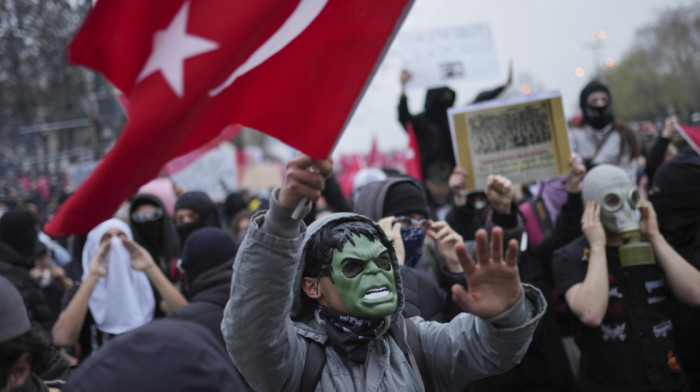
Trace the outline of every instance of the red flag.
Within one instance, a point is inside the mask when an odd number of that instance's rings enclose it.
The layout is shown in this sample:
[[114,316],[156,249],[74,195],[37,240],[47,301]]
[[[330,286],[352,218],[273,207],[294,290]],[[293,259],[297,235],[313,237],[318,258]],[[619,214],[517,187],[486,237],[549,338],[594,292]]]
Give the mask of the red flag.
[[407,152],[406,156],[405,165],[406,174],[410,175],[417,179],[422,181],[422,174],[420,162],[420,158],[419,147],[417,139],[415,133],[413,129],[412,124],[408,123],[406,129],[409,139],[409,143]]
[[138,186],[155,177],[164,162],[204,145],[228,125],[240,124],[262,131],[316,158],[328,156],[414,0],[355,0],[351,1],[295,0],[220,1],[216,0],[99,0],[69,48],[70,61],[101,71],[129,99],[128,112],[129,121],[120,138],[99,166],[45,228],[47,233],[57,236],[86,232],[113,213],[121,202],[134,193]]
[[696,125],[695,126],[678,124],[677,129],[682,136],[683,136],[692,148],[700,155],[700,126]]

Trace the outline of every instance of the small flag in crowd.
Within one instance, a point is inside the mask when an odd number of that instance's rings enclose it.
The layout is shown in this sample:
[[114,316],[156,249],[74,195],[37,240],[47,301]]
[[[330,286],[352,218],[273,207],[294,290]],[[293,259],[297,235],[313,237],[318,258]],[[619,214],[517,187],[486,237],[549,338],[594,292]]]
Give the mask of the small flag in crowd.
[[414,0],[258,0],[254,1],[184,0],[99,0],[68,49],[70,61],[99,71],[128,98],[128,122],[116,144],[77,192],[68,199],[44,230],[51,235],[60,236],[87,232],[100,222],[110,217],[121,203],[135,192],[139,186],[155,177],[166,162],[200,147],[219,135],[227,126],[240,124],[268,134],[316,158],[327,158]]
[[694,126],[677,124],[677,129],[679,132],[685,139],[694,150],[700,155],[700,126],[696,125]]

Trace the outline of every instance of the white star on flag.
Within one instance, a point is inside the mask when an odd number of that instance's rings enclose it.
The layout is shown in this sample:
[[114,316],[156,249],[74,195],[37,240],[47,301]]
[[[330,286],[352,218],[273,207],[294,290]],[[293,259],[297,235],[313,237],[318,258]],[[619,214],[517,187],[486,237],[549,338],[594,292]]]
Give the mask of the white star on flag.
[[146,64],[136,80],[137,83],[153,73],[160,71],[168,84],[180,99],[184,94],[184,62],[187,58],[218,49],[219,43],[192,35],[186,32],[189,9],[189,2],[185,2],[166,29],[157,31],[153,37],[153,49]]

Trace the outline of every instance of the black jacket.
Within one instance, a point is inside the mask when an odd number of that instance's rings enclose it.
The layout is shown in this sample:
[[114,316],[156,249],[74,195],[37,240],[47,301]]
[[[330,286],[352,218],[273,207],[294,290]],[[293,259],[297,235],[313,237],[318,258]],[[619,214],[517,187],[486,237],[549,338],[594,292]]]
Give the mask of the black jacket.
[[8,245],[0,241],[0,274],[8,279],[18,290],[22,296],[27,310],[27,314],[32,324],[38,324],[44,329],[49,337],[51,336],[51,330],[53,322],[51,311],[44,295],[43,291],[37,282],[30,276],[29,271],[31,267],[30,261],[24,256],[20,254]]
[[212,332],[219,342],[223,345],[225,344],[221,330],[221,323],[223,316],[223,310],[230,296],[230,289],[233,258],[231,260],[205,272],[201,273],[193,283],[190,293],[191,299],[189,304],[176,309],[167,316],[170,318],[181,319],[195,322],[205,327]]

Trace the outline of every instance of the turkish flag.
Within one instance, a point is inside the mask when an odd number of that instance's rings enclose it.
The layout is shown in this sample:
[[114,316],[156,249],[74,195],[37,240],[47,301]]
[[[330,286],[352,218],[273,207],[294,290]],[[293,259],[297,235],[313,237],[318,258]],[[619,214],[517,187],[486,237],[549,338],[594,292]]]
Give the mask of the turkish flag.
[[407,152],[406,156],[405,167],[406,173],[412,176],[417,179],[422,181],[422,172],[420,162],[420,158],[419,145],[414,131],[411,123],[408,123],[406,129],[408,136],[409,140]]
[[99,0],[69,47],[69,61],[98,70],[128,98],[128,122],[117,143],[77,192],[71,196],[45,228],[46,233],[56,236],[87,232],[100,222],[110,217],[120,204],[134,193],[140,185],[155,177],[164,163],[201,146],[217,136],[226,126],[240,124],[268,134],[316,158],[327,158],[414,0],[258,0],[254,1],[186,0]]

